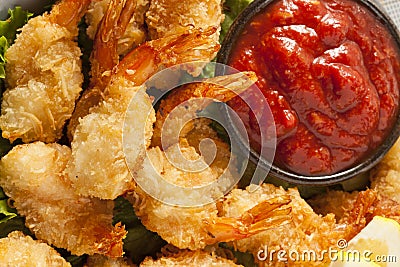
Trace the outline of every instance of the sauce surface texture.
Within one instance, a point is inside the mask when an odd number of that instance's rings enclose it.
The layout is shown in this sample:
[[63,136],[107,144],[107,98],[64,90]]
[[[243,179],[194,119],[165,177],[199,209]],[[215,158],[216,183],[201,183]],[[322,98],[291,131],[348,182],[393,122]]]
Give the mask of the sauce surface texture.
[[[400,61],[399,51],[393,37],[383,24],[379,22],[367,8],[355,2],[347,0],[286,0],[276,1],[254,17],[245,27],[232,50],[228,64],[241,71],[252,70],[256,72],[259,79],[257,83],[268,102],[275,120],[278,143],[274,164],[302,175],[323,175],[335,173],[360,162],[380,145],[391,130],[397,117],[399,101]],[[251,111],[241,98],[236,98],[229,103],[240,115],[249,131],[252,148],[260,147],[259,126],[254,116],[255,112],[262,112],[264,108],[261,101],[257,107],[257,100],[249,89],[243,98],[256,104],[256,109]]]

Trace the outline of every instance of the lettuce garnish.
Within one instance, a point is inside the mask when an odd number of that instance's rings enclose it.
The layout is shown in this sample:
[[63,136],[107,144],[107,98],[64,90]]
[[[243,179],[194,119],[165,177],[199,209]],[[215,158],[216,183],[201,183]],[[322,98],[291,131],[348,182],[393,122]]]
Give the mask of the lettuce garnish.
[[224,8],[223,13],[225,14],[225,18],[222,24],[221,23],[221,28],[220,41],[222,42],[226,35],[229,30],[229,29],[233,22],[236,18],[242,11],[245,8],[254,0],[226,0],[224,3]]
[[27,11],[25,11],[19,6],[13,9],[9,9],[8,14],[9,14],[9,18],[3,21],[0,21],[0,78],[5,79],[5,69],[4,69],[6,61],[5,57],[5,53],[10,44],[12,44],[16,37],[17,31],[24,25],[25,25],[28,20],[33,14]]

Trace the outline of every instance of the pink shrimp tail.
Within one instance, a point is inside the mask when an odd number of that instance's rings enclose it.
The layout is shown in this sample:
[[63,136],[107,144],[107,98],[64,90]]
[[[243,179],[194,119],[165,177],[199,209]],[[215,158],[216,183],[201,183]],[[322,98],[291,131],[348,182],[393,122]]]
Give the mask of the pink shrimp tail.
[[50,16],[50,20],[54,23],[67,28],[75,28],[82,17],[85,13],[88,7],[92,0],[62,0],[53,6]]

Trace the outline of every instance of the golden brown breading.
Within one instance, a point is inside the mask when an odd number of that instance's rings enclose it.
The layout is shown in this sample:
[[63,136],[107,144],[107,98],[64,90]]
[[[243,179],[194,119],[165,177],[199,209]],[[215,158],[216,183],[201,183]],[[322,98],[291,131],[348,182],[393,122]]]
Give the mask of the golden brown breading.
[[[152,146],[158,146],[165,150],[171,145],[178,142],[180,136],[185,136],[194,126],[194,118],[196,118],[196,112],[203,111],[211,102],[227,102],[253,85],[257,78],[253,72],[241,72],[233,74],[213,77],[205,79],[200,84],[199,82],[186,84],[174,89],[166,98],[161,100],[157,111],[152,142]],[[161,136],[163,140],[161,145]]]
[[82,197],[76,194],[65,176],[64,169],[72,154],[68,147],[55,144],[46,144],[39,142],[16,146],[5,156],[0,161],[0,185],[8,196],[13,199],[15,207],[20,215],[26,218],[26,226],[34,233],[37,238],[55,246],[66,249],[77,255],[98,253],[113,256],[122,256],[122,240],[126,233],[121,225],[112,226],[113,210],[114,205],[112,201],[105,201],[93,198]]
[[[193,249],[202,248],[206,245],[207,231],[204,229],[203,220],[211,219],[217,216],[217,207],[216,203],[212,203],[198,207],[178,207],[166,204],[150,196],[138,187],[135,193],[128,198],[132,203],[136,203],[135,208],[136,214],[141,218],[141,222],[145,225],[147,229],[157,232],[164,240],[180,248],[186,248]],[[163,177],[167,181],[180,186],[191,186],[202,185],[215,181],[220,174],[218,170],[207,168],[201,172],[197,172],[189,173],[174,167],[168,160],[163,152],[157,147],[149,149],[143,165],[143,169],[138,171],[138,179],[141,184],[149,185],[151,189],[158,190],[153,194],[164,196],[166,201],[175,201],[167,198],[189,198],[178,188],[173,191],[163,193],[167,189],[157,186],[152,186],[156,176],[154,172]],[[200,155],[196,153],[195,149],[187,145],[181,148],[184,157],[188,159],[195,160],[199,159]],[[205,193],[196,195],[197,199],[190,199],[195,203],[202,203],[208,200],[208,202],[212,201],[209,192],[202,192]],[[170,148],[171,150],[177,147],[177,145]]]
[[[115,68],[109,83],[105,90],[105,100],[98,106],[91,109],[89,114],[83,117],[74,133],[72,145],[72,158],[67,168],[68,175],[74,187],[81,195],[98,197],[105,199],[114,199],[130,188],[133,181],[132,175],[128,171],[135,173],[141,166],[145,151],[152,135],[152,125],[155,119],[154,110],[149,97],[145,91],[147,86],[140,86],[162,66],[168,66],[195,60],[211,53],[216,50],[216,43],[208,36],[215,31],[211,29],[203,32],[199,30],[176,36],[169,37],[145,43],[128,54]],[[123,135],[129,139],[127,144],[123,145]],[[124,157],[127,156],[128,169]]]
[[[149,9],[150,0],[136,0],[136,5],[134,15],[131,19],[122,37],[118,41],[118,49],[117,51],[119,55],[125,54],[137,46],[145,41],[147,36],[147,32],[144,24],[145,16],[145,12]],[[94,39],[98,28],[98,26],[106,11],[110,0],[93,0],[90,5],[85,18],[88,25],[87,32],[88,36],[92,39]]]
[[29,236],[25,236],[22,232],[14,231],[9,234],[8,237],[0,239],[0,266],[5,266],[20,267],[29,266],[52,267],[67,267],[72,266],[67,261],[58,254],[58,252],[48,245],[38,240],[34,240]]
[[[136,87],[124,79],[119,79],[120,83],[114,82],[111,86],[120,88],[120,94],[116,94],[104,101],[98,106],[91,109],[91,113],[82,118],[75,132],[72,144],[72,156],[65,171],[77,193],[84,196],[92,196],[104,199],[114,199],[133,187],[133,178],[126,164],[124,151],[128,153],[131,162],[135,162],[136,166],[130,166],[133,170],[139,167],[145,155],[145,150],[149,146],[152,133],[152,126],[155,119],[155,113],[150,99],[145,91],[145,87]],[[127,126],[126,131],[129,127],[129,140],[123,148],[124,129],[124,122]],[[136,99],[129,105],[132,97]]]
[[[222,13],[222,5],[221,0],[151,0],[149,9],[146,13],[146,21],[151,39],[155,39],[173,35],[180,34],[190,29],[207,29],[211,27],[218,30],[211,36],[217,43],[219,40],[219,34],[224,16]],[[200,75],[203,68],[199,66],[193,69],[188,69],[188,71],[191,75],[196,76]],[[209,62],[216,56],[216,52],[207,57],[199,59],[204,62]]]
[[381,162],[371,172],[371,188],[377,190],[378,194],[382,196],[393,200],[400,203],[400,138],[390,150]]
[[54,142],[61,138],[64,124],[74,111],[75,101],[79,95],[83,78],[80,59],[81,51],[75,40],[78,34],[77,23],[87,7],[89,0],[64,0],[55,6],[50,14],[46,14],[30,19],[22,29],[15,42],[6,52],[7,63],[6,68],[6,74],[7,89],[4,94],[1,109],[0,125],[3,137],[13,141],[19,138],[25,143],[33,141]]
[[345,213],[352,209],[355,202],[358,196],[358,191],[351,192],[339,191],[333,190],[317,196],[311,199],[307,200],[307,201],[311,206],[317,214],[327,215],[327,214],[331,213],[335,215],[337,222],[344,217]]
[[[337,225],[333,214],[329,214],[324,217],[315,213],[309,205],[301,198],[297,189],[289,189],[288,191],[270,184],[264,184],[253,192],[249,192],[250,188],[243,190],[235,189],[227,195],[226,199],[223,203],[221,214],[226,216],[235,217],[241,214],[261,201],[277,195],[289,195],[292,201],[289,205],[292,210],[291,214],[292,222],[275,229],[269,229],[247,238],[235,241],[234,245],[238,250],[252,253],[257,261],[257,254],[266,248],[270,251],[275,250],[275,251],[284,250],[287,254],[292,250],[300,253],[312,250],[318,253],[330,247],[335,248],[337,240],[343,236],[342,231],[336,229]],[[259,261],[260,266],[318,266],[322,263],[318,261],[304,263],[304,261],[293,261],[288,257],[288,263],[279,262],[275,254],[271,262],[268,255],[266,261]],[[326,256],[325,261],[330,260]]]
[[148,257],[139,265],[144,267],[148,267],[155,266],[153,267],[172,266],[181,266],[181,267],[185,266],[189,267],[190,266],[199,266],[206,267],[213,266],[226,267],[243,266],[235,264],[233,261],[223,258],[219,257],[211,253],[204,251],[199,250],[195,251],[183,250],[175,254],[169,256],[165,256],[155,260],[150,257]]
[[[274,228],[290,220],[290,208],[284,208],[290,202],[290,198],[280,197],[262,199],[253,206],[236,216],[225,216],[220,213],[221,197],[234,185],[233,181],[236,174],[235,166],[224,169],[218,168],[225,165],[231,159],[224,156],[228,153],[217,153],[217,157],[225,157],[215,160],[219,163],[210,166],[205,163],[195,149],[181,139],[181,143],[171,146],[164,152],[157,147],[149,149],[143,165],[143,169],[138,171],[136,180],[139,186],[135,188],[135,192],[127,196],[135,208],[136,213],[146,228],[159,234],[164,240],[177,247],[183,249],[187,248],[192,250],[201,249],[207,245],[241,239],[253,235],[266,229]],[[188,164],[182,165],[181,159],[194,161],[198,160],[206,166],[203,170],[192,171],[176,166],[183,166],[188,167]],[[212,184],[215,180],[219,183]],[[225,175],[221,174],[225,171]]]
[[181,33],[191,28],[201,28],[205,29],[211,26],[219,29],[215,35],[216,40],[218,40],[220,25],[223,19],[222,8],[222,4],[220,0],[159,0],[154,0],[150,2],[150,7],[146,15],[146,21],[149,28],[149,32],[151,39],[161,38],[169,35]]

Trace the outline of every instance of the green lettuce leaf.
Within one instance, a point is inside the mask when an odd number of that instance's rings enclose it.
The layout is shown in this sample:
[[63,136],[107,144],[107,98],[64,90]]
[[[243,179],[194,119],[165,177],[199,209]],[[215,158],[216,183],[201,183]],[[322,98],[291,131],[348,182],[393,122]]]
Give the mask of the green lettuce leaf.
[[148,230],[141,224],[140,220],[136,215],[132,206],[127,200],[122,197],[119,197],[114,201],[115,205],[113,222],[116,223],[120,222],[125,225],[125,229],[129,232],[124,240],[124,249],[126,256],[130,258],[134,263],[139,264],[147,256],[156,256],[157,253],[160,252],[161,248],[168,243],[155,233]]
[[0,78],[4,79],[5,77],[5,65],[6,61],[5,57],[5,53],[8,48],[9,45],[8,44],[7,38],[5,36],[1,36],[0,39]]
[[220,40],[222,43],[222,41],[225,37],[231,25],[236,18],[242,11],[245,8],[254,0],[226,0],[224,4],[224,10],[225,18],[222,24],[221,25],[221,29]]
[[16,37],[17,31],[19,29],[24,25],[26,24],[28,20],[33,14],[29,12],[22,9],[22,8],[18,6],[13,9],[9,9],[8,14],[9,14],[9,18],[8,19],[4,21],[0,21],[0,36],[5,36],[9,44],[13,43]]
[[17,216],[17,214],[9,210],[9,208],[7,204],[7,200],[5,198],[4,200],[0,200],[0,224],[9,220]]
[[10,208],[8,207],[7,200],[8,197],[5,194],[1,187],[0,188],[0,224],[1,224],[17,216],[16,212]]

